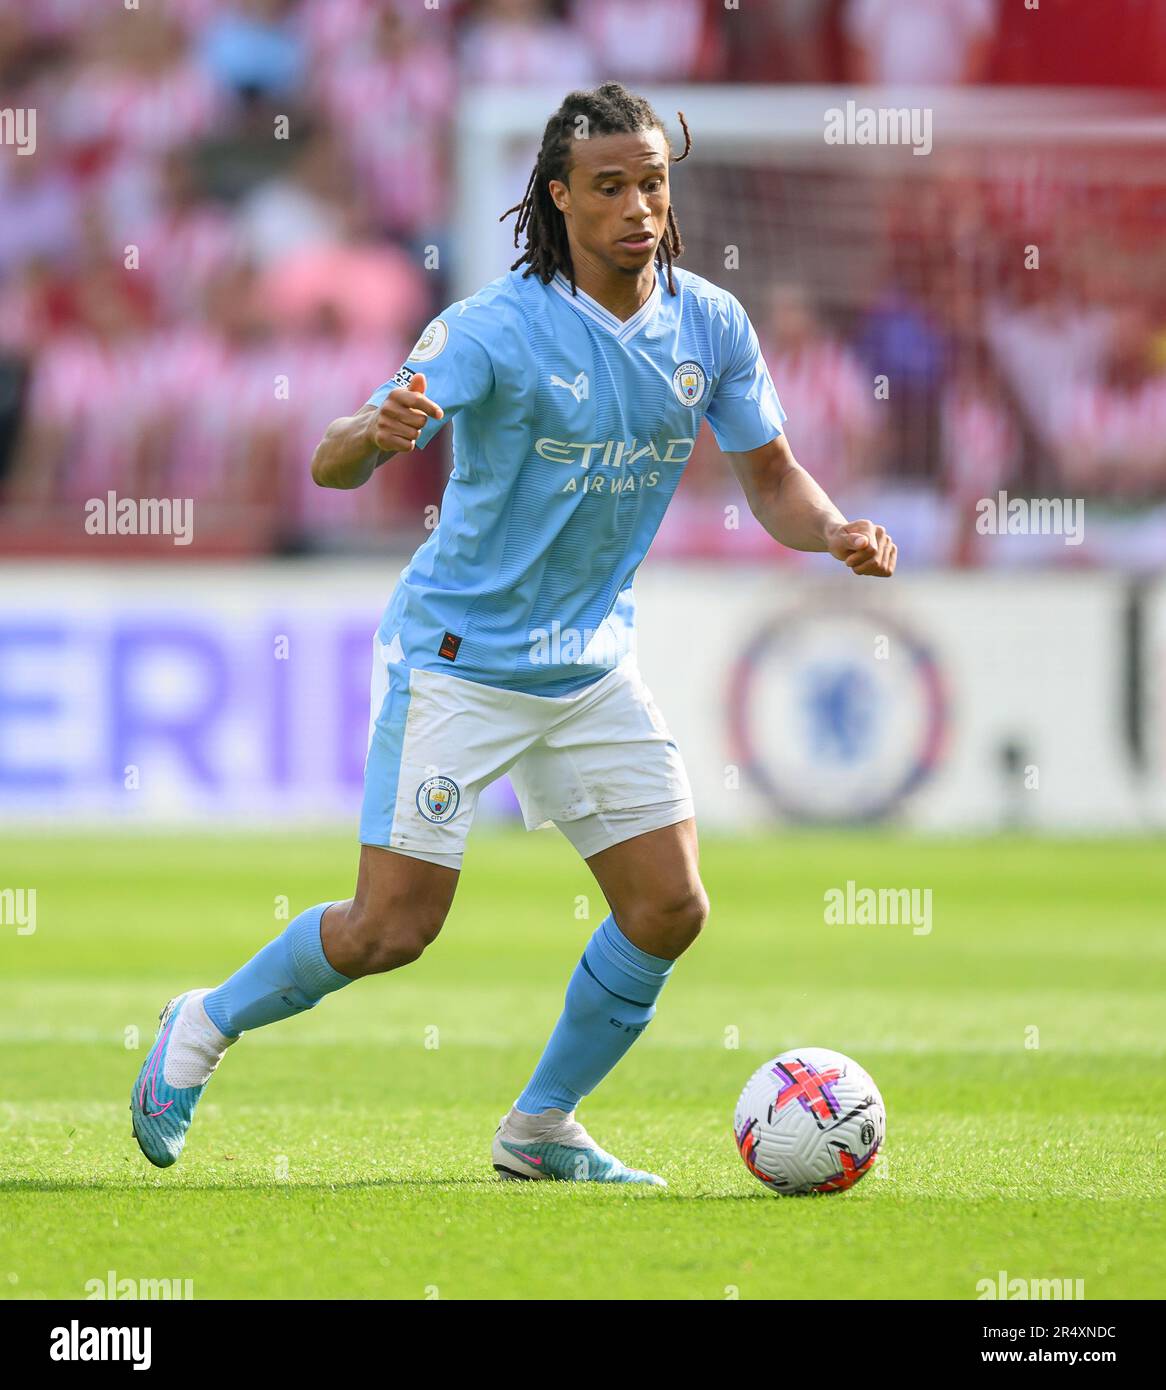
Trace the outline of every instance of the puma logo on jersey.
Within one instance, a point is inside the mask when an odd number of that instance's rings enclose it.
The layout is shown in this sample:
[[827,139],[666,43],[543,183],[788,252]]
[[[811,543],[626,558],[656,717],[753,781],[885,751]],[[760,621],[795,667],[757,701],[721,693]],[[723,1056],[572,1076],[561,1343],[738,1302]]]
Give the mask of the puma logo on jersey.
[[550,380],[551,386],[558,386],[570,391],[577,402],[581,402],[589,397],[589,382],[585,371],[579,371],[573,382],[569,382],[557,375],[552,374]]

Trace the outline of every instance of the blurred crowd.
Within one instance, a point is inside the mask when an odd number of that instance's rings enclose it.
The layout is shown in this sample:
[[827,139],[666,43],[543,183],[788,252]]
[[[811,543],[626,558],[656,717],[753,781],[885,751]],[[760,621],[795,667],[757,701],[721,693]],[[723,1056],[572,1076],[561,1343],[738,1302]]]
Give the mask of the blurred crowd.
[[[977,542],[978,503],[1000,496],[1086,498],[1094,522],[1081,549],[1046,548],[1040,560],[1155,565],[1166,563],[1166,243],[1161,234],[1166,203],[1166,163],[1138,149],[1100,147],[1018,162],[992,151],[964,152],[934,176],[899,179],[854,171],[826,179],[819,170],[787,172],[749,217],[761,233],[741,256],[773,268],[749,298],[761,346],[788,416],[786,431],[798,459],[851,515],[879,515],[925,562],[970,564],[1017,557]],[[758,557],[770,552],[767,538],[745,518],[739,536],[718,540],[726,509],[739,500],[710,440],[702,437],[666,533],[667,548],[690,555],[749,546]],[[747,195],[735,189],[745,175],[712,174],[707,181],[724,206],[740,206]]]
[[[326,423],[352,409],[396,369],[427,318],[451,298],[446,272],[453,197],[453,116],[460,91],[472,84],[588,86],[613,77],[634,84],[693,82],[1040,83],[1157,87],[1166,76],[1166,7],[1147,0],[1042,0],[1043,28],[998,0],[741,0],[744,17],[718,0],[209,0],[0,0],[0,82],[4,108],[37,110],[35,153],[0,144],[0,542],[5,551],[69,547],[80,503],[97,495],[195,497],[203,520],[199,550],[290,550],[415,538],[444,478],[444,454],[435,447],[354,495],[313,488],[306,465]],[[893,488],[951,501],[1036,485],[1136,504],[1166,496],[1166,286],[1144,266],[1157,261],[1164,188],[1143,182],[1089,207],[1093,239],[1076,237],[1072,273],[991,266],[999,189],[958,179],[930,193],[891,189],[877,204],[888,253],[875,292],[841,312],[823,284],[778,273],[749,302],[802,462],[842,494]],[[719,506],[724,466],[705,444],[694,459],[662,546],[692,554],[734,545]],[[884,410],[870,383],[881,372],[897,384]],[[971,558],[972,548],[955,527],[946,558]],[[1046,222],[1064,212],[1064,190],[1047,190]]]

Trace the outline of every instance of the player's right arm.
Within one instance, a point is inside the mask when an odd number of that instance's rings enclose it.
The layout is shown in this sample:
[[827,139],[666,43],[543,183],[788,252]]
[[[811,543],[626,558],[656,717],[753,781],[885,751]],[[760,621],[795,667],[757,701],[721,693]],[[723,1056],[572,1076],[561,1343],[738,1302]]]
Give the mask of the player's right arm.
[[353,490],[368,481],[375,469],[395,454],[412,452],[428,420],[441,421],[443,410],[425,395],[426,383],[424,373],[414,373],[408,387],[395,387],[380,405],[368,403],[353,415],[335,420],[329,425],[313,456],[311,470],[312,479],[318,486]]

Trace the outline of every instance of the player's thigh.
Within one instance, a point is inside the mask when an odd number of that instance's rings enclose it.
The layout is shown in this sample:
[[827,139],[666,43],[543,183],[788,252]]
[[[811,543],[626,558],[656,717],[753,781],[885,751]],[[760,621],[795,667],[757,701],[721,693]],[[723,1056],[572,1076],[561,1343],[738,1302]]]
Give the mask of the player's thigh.
[[[625,663],[562,709],[543,736],[524,751],[511,770],[511,778],[529,830],[553,822],[568,835],[584,858],[633,835],[684,819],[692,814],[690,782],[677,746],[633,662]],[[574,835],[568,827],[589,820],[601,827],[598,836]],[[667,815],[620,817],[617,825],[613,814],[645,809],[667,808]],[[603,830],[603,817],[611,818],[614,827],[608,837]]]
[[679,956],[695,939],[707,917],[708,901],[700,876],[696,821],[690,816],[680,822],[653,829],[611,845],[586,859],[622,932],[641,950],[670,960]]
[[529,828],[553,821],[593,869],[622,930],[645,951],[675,957],[696,937],[708,908],[700,881],[691,790],[678,748],[635,665],[628,663],[596,685],[517,762],[511,774]]
[[[369,742],[360,828],[362,849],[357,888],[350,903],[325,915],[324,927],[337,950],[363,973],[392,969],[415,959],[440,930],[453,896],[480,790],[500,775],[538,733],[529,703],[512,701],[504,691],[387,661],[379,643],[375,646]],[[348,973],[328,952],[336,969]]]

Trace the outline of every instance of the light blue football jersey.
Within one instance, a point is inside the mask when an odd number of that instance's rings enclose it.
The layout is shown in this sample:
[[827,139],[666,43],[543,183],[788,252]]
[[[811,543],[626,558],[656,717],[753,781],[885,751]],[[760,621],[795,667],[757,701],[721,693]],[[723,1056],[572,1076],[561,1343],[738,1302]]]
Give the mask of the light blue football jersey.
[[633,577],[655,534],[706,416],[721,450],[744,453],[780,435],[785,416],[746,313],[733,294],[675,266],[673,297],[659,268],[651,296],[634,316],[623,322],[559,274],[548,284],[514,270],[446,310],[427,327],[401,370],[369,397],[373,405],[423,371],[427,396],[443,408],[444,420],[426,422],[418,444],[423,448],[445,422],[453,421],[453,470],[444,492],[438,524],[403,572],[378,631],[393,660],[498,687],[552,696],[570,693],[605,675],[632,647],[634,628]]

